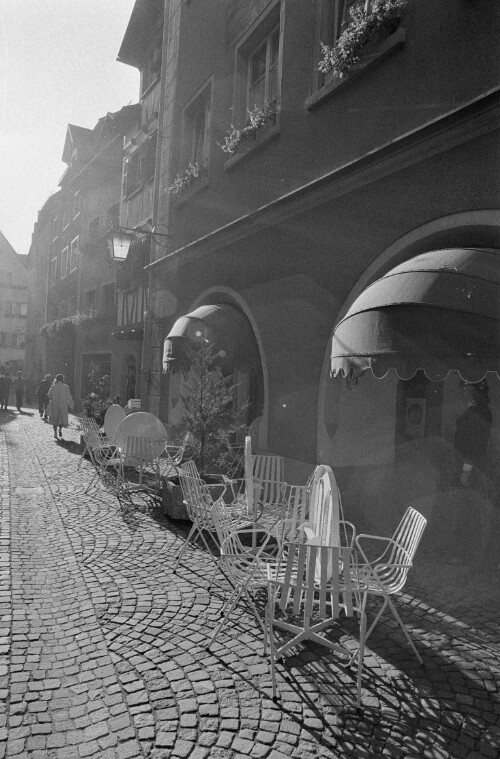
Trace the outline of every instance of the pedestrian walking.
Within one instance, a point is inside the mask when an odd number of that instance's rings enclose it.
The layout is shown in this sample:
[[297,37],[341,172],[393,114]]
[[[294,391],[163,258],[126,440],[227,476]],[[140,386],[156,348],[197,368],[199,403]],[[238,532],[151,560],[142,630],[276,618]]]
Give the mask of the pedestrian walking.
[[16,407],[18,412],[20,412],[22,406],[24,391],[24,386],[25,382],[21,371],[18,371],[12,383],[12,387],[14,391],[16,400]]
[[54,439],[58,441],[58,436],[57,431],[59,431],[59,439],[63,441],[62,432],[62,427],[68,427],[68,410],[73,408],[73,400],[68,385],[64,383],[64,378],[62,374],[57,374],[55,379],[48,392],[49,404],[49,422],[52,424],[54,432]]
[[2,388],[2,393],[0,396],[0,404],[2,409],[7,410],[8,408],[9,399],[12,380],[8,371],[6,371],[3,378]]
[[50,374],[46,374],[43,380],[41,380],[35,392],[35,393],[38,398],[38,404],[40,417],[44,419],[44,420],[48,420],[48,408],[49,401],[48,392],[50,388],[52,382],[52,378]]

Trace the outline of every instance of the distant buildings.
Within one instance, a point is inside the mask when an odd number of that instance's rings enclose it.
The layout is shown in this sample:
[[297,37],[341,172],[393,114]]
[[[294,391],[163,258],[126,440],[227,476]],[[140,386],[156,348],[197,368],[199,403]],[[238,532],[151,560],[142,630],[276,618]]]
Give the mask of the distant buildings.
[[26,257],[18,255],[0,231],[0,367],[13,373],[23,368],[27,333],[28,294],[28,277],[26,267]]

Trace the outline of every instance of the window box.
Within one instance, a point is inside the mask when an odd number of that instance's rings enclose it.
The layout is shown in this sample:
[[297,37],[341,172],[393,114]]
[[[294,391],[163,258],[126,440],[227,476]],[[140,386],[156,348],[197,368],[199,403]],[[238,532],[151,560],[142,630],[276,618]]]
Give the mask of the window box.
[[246,160],[270,143],[279,137],[280,131],[278,121],[247,135],[239,142],[237,151],[230,156],[226,161],[224,165],[225,170],[229,171],[236,165]]
[[339,90],[350,83],[355,78],[402,46],[406,39],[406,31],[403,27],[399,27],[394,33],[382,39],[378,38],[370,41],[366,46],[362,56],[359,61],[350,68],[348,73],[341,78],[337,76],[332,72],[328,72],[325,76],[325,81],[324,85],[306,99],[306,109],[311,110]]
[[208,186],[208,172],[203,166],[196,176],[192,176],[190,181],[186,183],[184,187],[176,192],[172,193],[175,205],[179,206],[190,200],[204,188]]

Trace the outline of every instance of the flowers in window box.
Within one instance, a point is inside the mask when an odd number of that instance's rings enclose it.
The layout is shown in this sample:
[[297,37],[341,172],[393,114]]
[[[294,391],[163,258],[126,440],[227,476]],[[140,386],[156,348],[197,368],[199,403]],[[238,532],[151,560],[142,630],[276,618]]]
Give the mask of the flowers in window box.
[[364,46],[375,37],[383,35],[387,36],[393,33],[399,25],[406,9],[407,0],[373,0],[367,9],[364,5],[354,5],[350,11],[350,22],[338,39],[335,45],[331,46],[321,43],[322,58],[319,63],[318,68],[324,74],[331,73],[340,79],[345,76],[351,67],[359,61],[362,55]]
[[194,183],[194,182],[200,175],[200,167],[198,162],[190,161],[187,167],[176,175],[172,183],[168,188],[168,193],[177,194],[181,193]]
[[247,110],[246,126],[241,129],[237,129],[232,123],[224,139],[224,143],[218,143],[219,147],[225,152],[231,155],[237,152],[238,148],[243,141],[250,139],[254,139],[258,131],[270,123],[276,123],[278,104],[277,99],[266,103],[262,106],[255,106],[251,109]]

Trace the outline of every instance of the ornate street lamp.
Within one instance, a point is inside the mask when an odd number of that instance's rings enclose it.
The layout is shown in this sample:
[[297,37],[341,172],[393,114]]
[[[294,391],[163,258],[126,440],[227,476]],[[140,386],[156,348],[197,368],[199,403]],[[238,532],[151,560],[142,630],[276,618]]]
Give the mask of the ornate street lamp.
[[126,260],[132,243],[135,239],[142,240],[153,239],[154,243],[163,244],[155,238],[167,238],[172,235],[157,232],[157,227],[148,228],[138,228],[132,229],[123,227],[119,227],[111,230],[107,238],[108,244],[108,250],[112,261],[120,263]]

